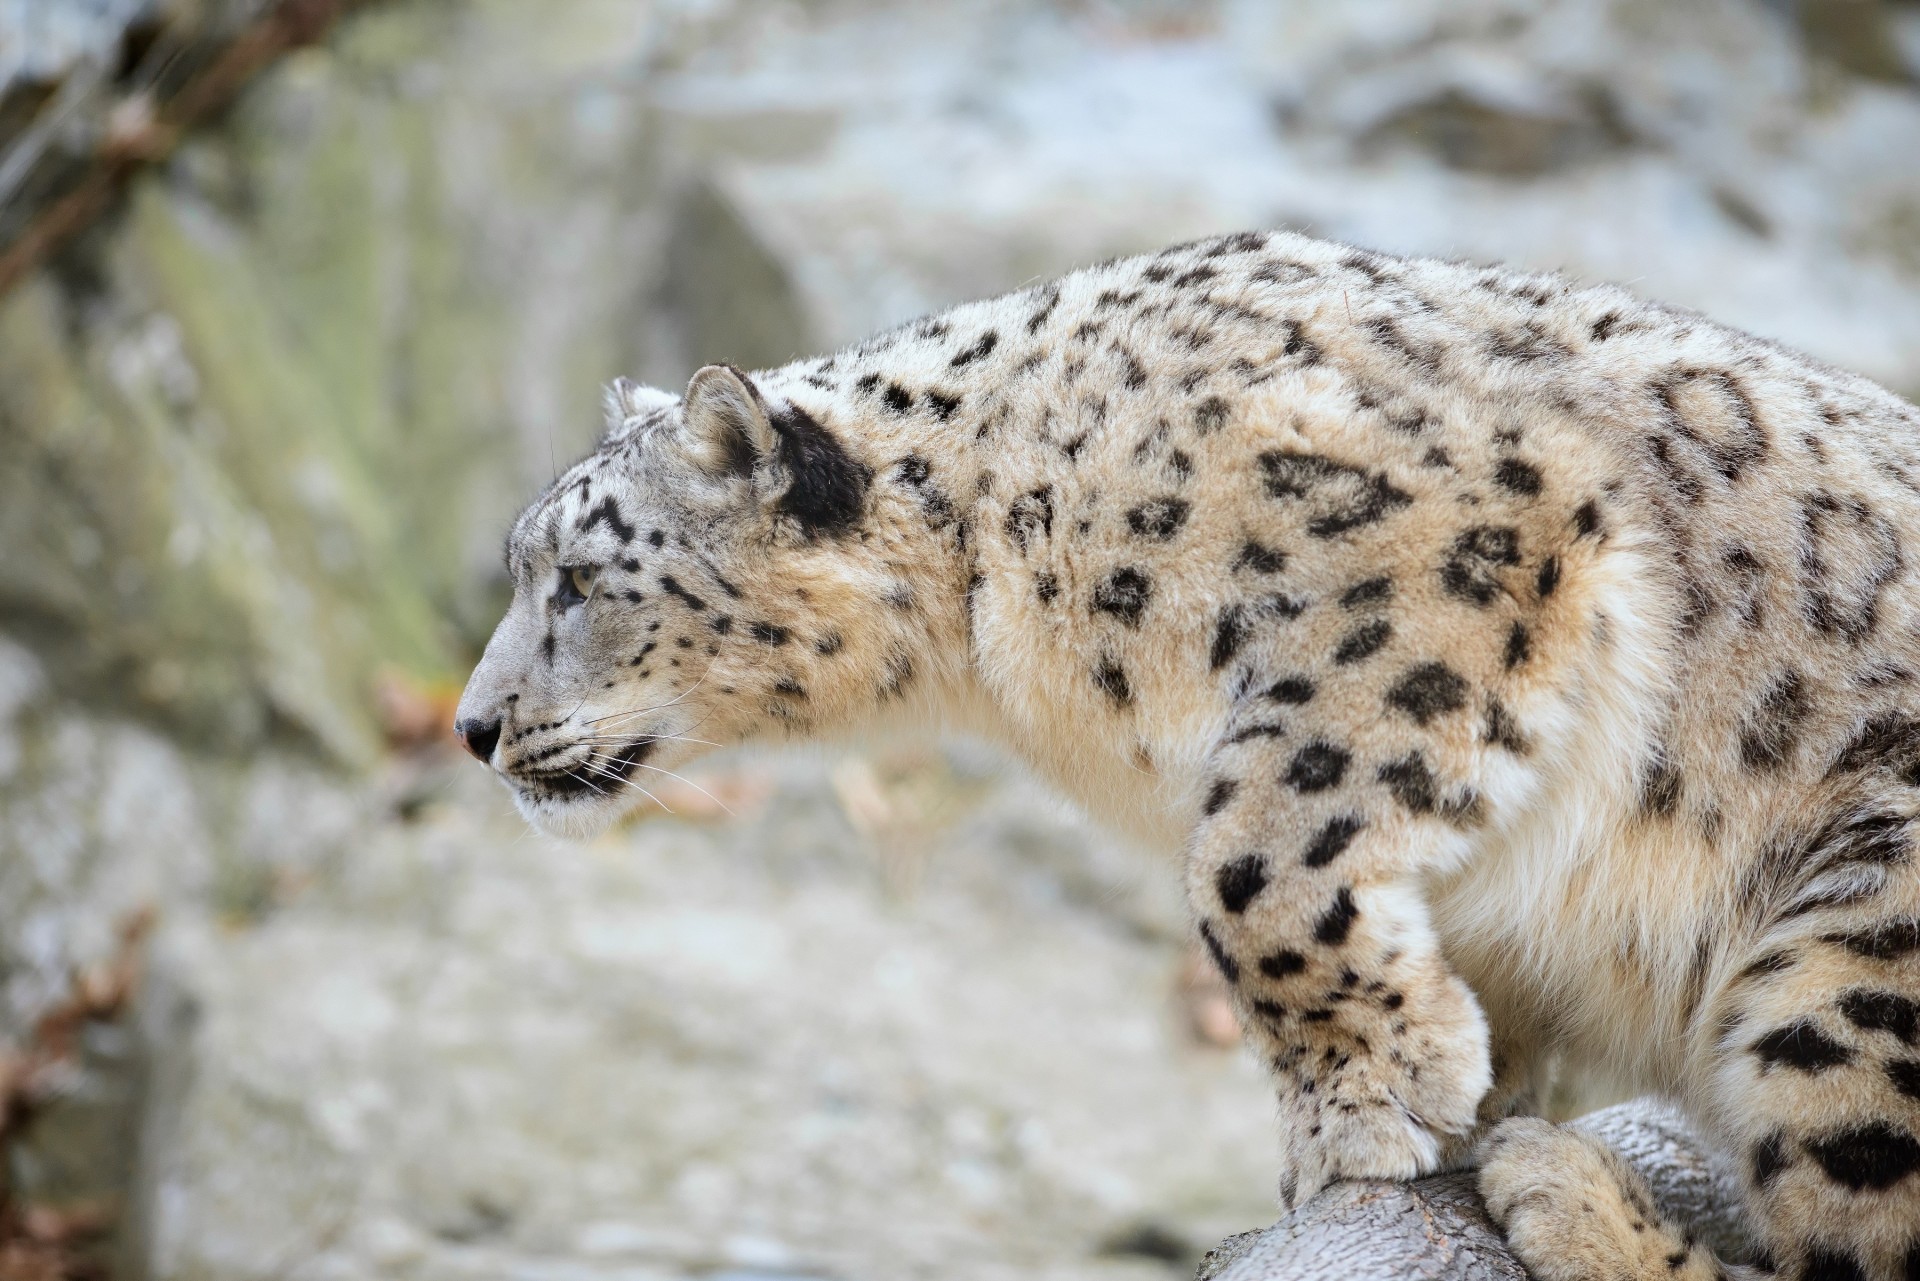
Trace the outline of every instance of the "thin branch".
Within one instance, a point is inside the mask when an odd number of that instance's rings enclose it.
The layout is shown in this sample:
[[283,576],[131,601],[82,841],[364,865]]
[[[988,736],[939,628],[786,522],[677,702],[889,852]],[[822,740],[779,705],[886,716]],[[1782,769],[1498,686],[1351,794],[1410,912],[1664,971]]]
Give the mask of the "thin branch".
[[251,81],[289,51],[319,41],[340,17],[363,0],[282,0],[237,31],[223,48],[163,104],[137,93],[118,104],[83,176],[39,212],[0,254],[0,296],[112,208],[130,178],[142,168],[166,160],[189,131],[227,107]]

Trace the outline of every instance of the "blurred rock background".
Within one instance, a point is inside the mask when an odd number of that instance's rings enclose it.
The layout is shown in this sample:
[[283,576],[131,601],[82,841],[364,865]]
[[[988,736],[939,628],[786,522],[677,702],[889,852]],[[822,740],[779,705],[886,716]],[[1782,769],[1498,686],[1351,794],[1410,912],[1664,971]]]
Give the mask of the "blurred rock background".
[[596,435],[599,384],[620,372],[676,387],[703,360],[770,365],[937,307],[1107,256],[1240,226],[1288,226],[1389,250],[1496,259],[1620,281],[1920,392],[1920,5],[1869,0],[1109,0],[748,3],[744,0],[0,0],[0,1072],[0,1279],[493,1278],[599,1281],[1175,1276],[1217,1237],[1270,1219],[1270,1104],[1188,954],[1175,878],[965,744],[898,742],[716,760],[633,828],[580,848],[526,835],[503,797],[445,747],[449,701],[504,599],[497,540],[513,510]]

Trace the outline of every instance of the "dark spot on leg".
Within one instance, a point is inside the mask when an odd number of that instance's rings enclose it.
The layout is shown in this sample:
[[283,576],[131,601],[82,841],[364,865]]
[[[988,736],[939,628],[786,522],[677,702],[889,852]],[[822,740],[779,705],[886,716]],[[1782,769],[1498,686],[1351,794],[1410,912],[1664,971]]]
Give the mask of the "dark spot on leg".
[[883,394],[883,402],[888,410],[896,414],[906,414],[913,406],[913,396],[897,383],[889,383]]
[[1057,579],[1053,573],[1043,571],[1035,574],[1034,583],[1036,595],[1043,604],[1049,604],[1057,597],[1059,590]]
[[1861,931],[1823,935],[1822,941],[1842,946],[1857,955],[1875,960],[1893,960],[1920,950],[1920,921],[1908,919],[1882,922],[1875,926]]
[[1443,589],[1449,594],[1483,607],[1492,603],[1502,589],[1495,570],[1519,564],[1518,535],[1512,528],[1481,526],[1466,530],[1458,536],[1440,568]]
[[1325,824],[1309,844],[1302,860],[1304,865],[1311,868],[1324,867],[1338,857],[1365,826],[1365,820],[1359,816],[1347,815],[1334,818]]
[[1891,1033],[1904,1044],[1912,1045],[1920,1028],[1920,1003],[1893,991],[1861,988],[1844,992],[1836,1003],[1838,1009],[1849,1022],[1865,1030],[1883,1030]]
[[1751,770],[1772,770],[1783,766],[1797,745],[1800,724],[1813,709],[1802,675],[1790,667],[1773,684],[1747,719],[1741,734],[1740,746],[1743,762]]
[[1351,758],[1349,752],[1337,746],[1320,741],[1313,741],[1304,746],[1296,753],[1287,770],[1285,781],[1299,792],[1309,794],[1324,791],[1337,785],[1343,777]]
[[1911,1134],[1884,1121],[1878,1121],[1829,1134],[1807,1142],[1805,1147],[1832,1180],[1852,1190],[1882,1190],[1893,1186],[1920,1169],[1920,1145]]
[[1559,584],[1561,572],[1559,558],[1550,556],[1542,563],[1537,575],[1536,588],[1538,595],[1543,599],[1551,596]]
[[1392,596],[1393,583],[1390,577],[1380,576],[1357,583],[1344,592],[1340,599],[1341,607],[1353,609],[1387,600]]
[[1286,563],[1286,555],[1282,552],[1270,549],[1255,541],[1245,541],[1234,568],[1248,568],[1258,573],[1269,574],[1282,572]]
[[1774,1029],[1755,1041],[1748,1049],[1767,1066],[1785,1066],[1814,1074],[1852,1061],[1853,1053],[1850,1048],[1830,1038],[1811,1020],[1803,1019]]
[[1680,772],[1667,756],[1663,748],[1656,746],[1653,754],[1645,764],[1641,780],[1640,795],[1640,808],[1645,815],[1657,818],[1668,818],[1676,811],[1682,792],[1683,780]]
[[1338,946],[1346,941],[1359,914],[1350,886],[1343,886],[1337,893],[1333,902],[1316,923],[1313,935],[1317,941],[1330,946]]
[[1333,654],[1333,660],[1336,664],[1345,665],[1360,661],[1376,653],[1386,645],[1392,634],[1392,625],[1387,619],[1374,619],[1351,630],[1340,640]]
[[1899,1093],[1908,1098],[1920,1101],[1920,1059],[1907,1058],[1891,1060],[1887,1063],[1885,1069],[1889,1081]]
[[1237,780],[1221,778],[1214,781],[1211,785],[1203,802],[1202,809],[1203,816],[1212,817],[1221,811],[1230,801],[1240,786]]
[[1503,657],[1504,666],[1508,670],[1513,670],[1527,661],[1531,652],[1531,643],[1529,631],[1523,623],[1515,621],[1510,628]]
[[1210,669],[1217,671],[1233,658],[1247,638],[1244,607],[1235,603],[1223,609],[1217,621],[1209,657]]
[[1263,697],[1274,702],[1291,705],[1305,704],[1312,699],[1316,691],[1314,683],[1304,676],[1295,675],[1279,679],[1265,691]]
[[1202,920],[1199,926],[1199,932],[1209,954],[1225,980],[1230,984],[1235,984],[1239,981],[1240,972],[1238,963],[1228,952],[1216,935],[1208,921]]
[[1259,602],[1260,613],[1288,620],[1299,617],[1307,609],[1307,603],[1290,597],[1284,593],[1276,593]]
[[1432,814],[1439,807],[1440,791],[1438,782],[1423,754],[1415,751],[1397,760],[1381,766],[1376,774],[1377,780],[1386,785],[1396,801],[1414,815]]
[[790,638],[790,631],[785,627],[762,621],[752,621],[747,624],[747,631],[753,639],[763,644],[776,647],[786,644]]
[[1117,661],[1110,657],[1102,657],[1093,670],[1093,678],[1096,685],[1120,708],[1132,707],[1133,695],[1128,677]]
[[1497,483],[1507,490],[1520,495],[1530,497],[1538,495],[1542,488],[1542,479],[1538,469],[1523,461],[1513,458],[1504,458],[1496,467],[1494,478]]
[[1135,567],[1123,567],[1112,571],[1095,587],[1091,600],[1091,611],[1098,613],[1109,613],[1118,618],[1128,627],[1137,628],[1151,595],[1151,581],[1145,573]]
[[1126,513],[1127,523],[1134,536],[1163,542],[1171,539],[1185,523],[1190,511],[1190,504],[1185,500],[1173,497],[1162,497],[1137,505]]
[[1408,714],[1423,728],[1438,716],[1457,710],[1465,705],[1468,682],[1441,662],[1427,662],[1410,668],[1388,691],[1384,699],[1388,705]]
[[1291,950],[1282,950],[1259,959],[1258,968],[1265,977],[1276,980],[1283,979],[1302,972],[1307,968],[1307,960],[1301,953]]
[[1216,889],[1225,910],[1234,915],[1240,915],[1269,883],[1264,856],[1257,853],[1248,853],[1218,868],[1215,878]]
[[1483,741],[1497,745],[1517,756],[1527,755],[1530,751],[1530,745],[1511,714],[1503,702],[1496,697],[1489,696],[1486,702]]

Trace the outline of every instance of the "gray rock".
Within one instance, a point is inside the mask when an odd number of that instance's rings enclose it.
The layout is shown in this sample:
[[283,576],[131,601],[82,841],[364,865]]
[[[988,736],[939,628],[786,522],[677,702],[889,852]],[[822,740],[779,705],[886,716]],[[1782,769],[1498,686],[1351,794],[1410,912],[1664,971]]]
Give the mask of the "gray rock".
[[[1526,1275],[1485,1213],[1469,1172],[1437,1176],[1409,1184],[1337,1184],[1268,1230],[1236,1235],[1208,1254],[1197,1273],[1197,1281],[1359,1281],[1456,1278],[1460,1281],[1525,1281]],[[1739,1185],[1731,1170],[1710,1155],[1696,1132],[1672,1108],[1648,1099],[1596,1111],[1576,1124],[1603,1139],[1647,1177],[1658,1207],[1677,1222],[1690,1226],[1724,1258],[1741,1259],[1746,1245],[1739,1226]]]

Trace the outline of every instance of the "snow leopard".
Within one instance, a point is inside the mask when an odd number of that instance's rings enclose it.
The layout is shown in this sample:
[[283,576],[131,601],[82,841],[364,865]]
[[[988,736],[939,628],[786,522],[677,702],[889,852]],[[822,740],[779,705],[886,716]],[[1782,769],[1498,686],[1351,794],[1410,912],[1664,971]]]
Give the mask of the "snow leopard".
[[[1800,1279],[1920,1280],[1920,561],[1920,411],[1881,386],[1689,311],[1555,275],[1392,256],[1281,232],[1241,232],[1122,259],[909,323],[838,352],[759,372],[708,364],[679,395],[615,380],[599,445],[518,516],[506,541],[513,600],[464,691],[455,731],[540,829],[588,835],[642,803],[647,780],[715,745],[845,734],[887,719],[1000,742],[1100,823],[1175,860],[1194,924],[1277,1095],[1281,1202],[1296,1205],[1338,1179],[1403,1179],[1474,1164],[1490,1211],[1534,1275],[1552,1281],[1771,1274]],[[1534,1115],[1556,1063],[1675,1099],[1739,1168],[1757,1252],[1722,1260],[1656,1211],[1640,1178],[1596,1141]]]

